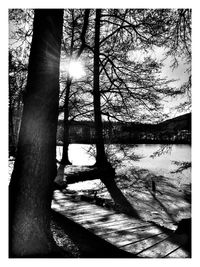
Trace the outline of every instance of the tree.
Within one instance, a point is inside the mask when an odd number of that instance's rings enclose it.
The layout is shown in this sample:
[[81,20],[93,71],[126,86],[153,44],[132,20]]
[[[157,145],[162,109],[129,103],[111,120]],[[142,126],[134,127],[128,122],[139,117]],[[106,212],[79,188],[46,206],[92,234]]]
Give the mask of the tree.
[[[79,19],[81,15],[79,13],[76,18],[73,10],[71,10],[71,24],[72,24],[70,28],[71,32],[71,42],[69,46],[71,48],[67,49],[66,47],[67,45],[68,44],[64,43],[64,50],[70,51],[69,56],[69,64],[71,59],[72,61],[74,56],[74,60],[78,60],[82,53],[85,47],[85,36],[87,31],[88,25],[88,20],[90,11],[89,9],[85,9],[84,13],[84,17],[82,29],[81,33],[77,33],[81,36],[78,38],[76,37],[77,20]],[[72,84],[73,77],[71,77],[68,73],[65,88],[65,93],[63,107],[64,111],[63,130],[64,128],[63,139],[63,149],[61,163],[63,165],[70,165],[71,163],[69,160],[68,154],[69,140],[69,108],[70,88]],[[75,37],[78,42],[80,39],[81,43],[75,44]],[[73,57],[74,50],[77,50],[77,51]],[[69,33],[69,27],[66,27]],[[70,24],[69,21],[68,24]],[[78,45],[78,49],[77,48]]]
[[61,163],[63,165],[71,165],[71,163],[69,160],[68,152],[69,142],[69,98],[70,92],[71,80],[69,76],[67,79],[65,90],[64,107],[63,105],[64,111],[63,129],[63,147]]
[[169,24],[171,28],[166,37],[166,41],[164,44],[167,48],[166,57],[171,56],[172,58],[172,62],[171,66],[173,70],[180,65],[180,62],[184,62],[186,66],[186,71],[188,75],[188,79],[180,86],[180,92],[186,96],[186,100],[180,103],[180,104],[176,109],[182,112],[187,112],[191,110],[191,88],[192,84],[191,65],[191,53],[192,55],[191,48],[191,39],[192,31],[191,26],[192,20],[191,22],[192,10],[190,9],[175,9],[173,12],[171,11],[168,12],[168,20],[165,22]]
[[[102,115],[115,120],[127,121],[131,121],[135,120],[140,121],[142,116],[147,119],[153,116],[159,117],[161,113],[160,111],[161,107],[159,103],[160,98],[164,95],[169,95],[174,93],[169,86],[170,82],[158,77],[162,65],[148,56],[144,61],[139,63],[129,59],[129,52],[137,47],[138,51],[145,49],[151,49],[153,45],[157,44],[160,40],[163,34],[163,29],[155,23],[159,21],[154,10],[153,14],[145,10],[132,11],[132,10],[102,10],[96,10],[94,57],[94,87],[93,91],[94,97],[94,110],[96,134],[96,140],[97,154],[96,158],[97,164],[105,165],[107,161],[105,154],[102,128]],[[146,25],[144,20],[150,16],[152,20]],[[100,34],[100,27],[104,30]],[[141,113],[141,106],[143,112]]]
[[[162,65],[148,55],[143,62],[136,63],[129,59],[128,54],[130,50],[145,51],[150,51],[156,46],[163,46],[167,39],[167,35],[170,31],[170,26],[165,22],[170,11],[160,10],[105,10],[103,11],[96,9],[95,32],[94,59],[94,86],[93,90],[96,137],[96,166],[103,167],[109,166],[105,153],[103,135],[102,118],[102,114],[112,119],[118,119],[130,121],[136,120],[137,121],[152,119],[152,115],[156,118],[162,118],[161,107],[159,102],[162,97],[169,95],[176,95],[182,92],[169,86],[170,82],[159,77],[160,70]],[[127,208],[127,212],[137,215],[129,205],[115,183],[113,170],[111,168],[107,176],[101,178],[116,203]],[[105,30],[100,35],[100,28]],[[98,67],[101,63],[101,69]]]
[[94,56],[94,60],[93,93],[94,109],[95,131],[96,153],[96,167],[101,168],[107,169],[107,173],[101,177],[101,180],[105,185],[111,196],[120,209],[123,209],[124,212],[135,217],[139,217],[137,213],[124,196],[120,190],[117,186],[115,182],[115,174],[114,170],[111,165],[108,161],[105,152],[104,142],[103,135],[103,127],[101,115],[101,99],[99,79],[99,73],[100,75],[99,66],[100,42],[100,27],[101,9],[96,9],[95,28]]
[[[11,52],[9,52],[9,156],[15,156],[16,152],[17,141],[18,135],[18,125],[16,122],[16,117],[21,105],[22,99],[22,90],[19,89],[17,77],[18,68],[13,60],[13,57]],[[20,87],[23,86],[23,80],[20,84]]]
[[28,74],[26,92],[24,96],[24,106],[17,150],[17,154],[9,188],[9,252],[11,257],[49,257],[55,254],[57,248],[51,235],[50,228],[51,203],[53,190],[53,181],[56,175],[56,135],[58,111],[59,89],[59,74],[60,54],[63,20],[63,10],[45,9],[42,10],[38,9],[35,13],[33,29],[33,35],[28,70]]
[[95,30],[95,34],[94,55],[94,69],[93,84],[94,114],[95,127],[96,157],[96,165],[99,166],[106,166],[108,162],[107,161],[105,153],[103,135],[103,128],[101,114],[100,92],[99,81],[99,57],[100,41],[99,43],[100,37],[100,27],[101,9],[96,9]]
[[25,89],[27,76],[27,71],[28,57],[30,49],[30,44],[32,33],[32,19],[33,14],[32,10],[10,9],[9,12],[9,61],[9,156],[15,156],[18,137],[18,131],[21,119],[22,110],[23,106],[23,93]]

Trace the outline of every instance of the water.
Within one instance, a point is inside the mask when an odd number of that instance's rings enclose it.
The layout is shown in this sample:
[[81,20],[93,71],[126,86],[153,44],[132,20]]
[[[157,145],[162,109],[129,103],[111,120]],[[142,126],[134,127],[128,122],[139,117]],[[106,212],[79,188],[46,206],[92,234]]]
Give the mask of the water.
[[[184,171],[180,174],[176,174],[172,175],[173,171],[177,170],[177,165],[173,163],[176,162],[191,162],[191,146],[189,145],[177,145],[163,146],[151,144],[139,145],[135,150],[135,152],[144,156],[140,161],[134,163],[137,167],[145,168],[154,172],[161,175],[179,176],[180,178],[180,175],[189,177],[190,178],[191,174],[191,170],[189,169],[188,169]],[[160,151],[163,147],[164,148],[163,153],[160,155],[153,157],[152,156],[156,151]]]
[[[118,150],[117,145],[113,145],[109,147],[109,151],[113,151],[112,152],[116,158],[124,160],[124,164],[128,167],[130,166],[139,168],[143,169],[147,169],[157,175],[162,175],[174,179],[180,180],[181,183],[191,183],[191,170],[190,168],[179,173],[171,173],[176,170],[177,166],[172,162],[176,161],[180,162],[184,161],[191,162],[191,145],[175,145],[175,144],[168,146],[152,144],[140,144],[135,147],[131,146],[125,151],[130,155],[135,154],[141,157],[138,161],[127,159],[123,159],[123,153]],[[95,162],[95,158],[88,154],[87,150],[88,151],[91,145],[79,144],[69,144],[69,158],[73,165],[93,165]],[[61,159],[62,147],[58,146],[57,149],[57,159]],[[152,157],[152,155],[156,152],[162,151],[160,155]]]
[[[69,158],[70,162],[74,165],[93,165],[95,162],[95,158],[90,156],[87,151],[88,151],[91,146],[92,145],[78,144],[70,144],[69,147]],[[59,160],[61,159],[62,151],[62,146],[57,146],[57,159]]]

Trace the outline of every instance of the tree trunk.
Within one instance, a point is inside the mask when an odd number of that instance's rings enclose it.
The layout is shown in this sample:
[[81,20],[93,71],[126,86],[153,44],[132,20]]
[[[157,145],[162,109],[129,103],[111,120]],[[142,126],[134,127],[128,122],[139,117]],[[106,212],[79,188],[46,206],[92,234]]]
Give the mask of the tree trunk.
[[33,36],[29,61],[27,85],[25,98],[16,159],[9,188],[9,249],[10,257],[48,257],[53,255],[55,246],[50,230],[50,218],[51,204],[53,189],[53,181],[56,175],[56,134],[58,113],[59,91],[59,69],[63,19],[63,10],[59,9],[37,9],[35,15],[33,29]]
[[68,154],[69,142],[69,120],[68,122],[69,116],[69,97],[70,91],[71,81],[70,77],[67,78],[66,89],[65,95],[64,108],[64,123],[63,128],[64,126],[63,143],[63,149],[61,163],[63,165],[71,165],[71,161],[70,163]]
[[114,201],[118,211],[122,212],[132,217],[139,219],[140,217],[138,213],[132,206],[126,198],[118,187],[115,181],[115,173],[112,167],[110,166],[111,167],[107,167],[106,174],[102,176],[101,181],[103,182],[111,196]]
[[[69,74],[68,74],[66,86],[65,98],[64,105],[64,124],[63,128],[64,128],[63,146],[63,150],[62,155],[61,164],[65,166],[66,165],[71,165],[71,163],[69,160],[68,150],[69,146],[69,120],[68,122],[69,116],[69,103],[70,87],[72,82],[72,78],[70,78]],[[84,17],[84,21],[81,34],[80,37],[81,41],[81,45],[75,58],[77,60],[81,55],[85,47],[85,36],[87,31],[90,9],[85,9]],[[70,55],[71,59],[73,54],[74,40],[74,29],[75,31],[74,21],[71,23],[73,24],[71,42]]]
[[101,180],[105,185],[108,191],[116,204],[120,210],[125,212],[125,213],[138,218],[138,214],[127,200],[121,191],[117,186],[115,182],[115,174],[114,170],[111,165],[108,161],[105,152],[104,142],[103,135],[103,127],[101,115],[101,108],[99,78],[99,55],[100,47],[99,43],[100,39],[100,26],[101,10],[96,8],[95,32],[94,60],[94,81],[93,86],[94,86],[93,90],[94,98],[94,106],[95,128],[96,152],[96,164],[98,168],[102,168],[106,170],[106,174],[102,176]]
[[100,91],[99,84],[99,53],[100,47],[99,43],[100,35],[100,24],[101,10],[96,8],[95,32],[95,36],[94,57],[94,79],[93,83],[94,105],[94,109],[95,129],[96,151],[96,165],[99,166],[106,165],[107,163],[107,159],[105,153],[103,135],[103,127],[101,115]]
[[9,109],[9,156],[14,156],[15,158],[16,154],[16,148],[17,144],[14,128],[13,117],[13,113],[14,113],[12,108],[10,106]]

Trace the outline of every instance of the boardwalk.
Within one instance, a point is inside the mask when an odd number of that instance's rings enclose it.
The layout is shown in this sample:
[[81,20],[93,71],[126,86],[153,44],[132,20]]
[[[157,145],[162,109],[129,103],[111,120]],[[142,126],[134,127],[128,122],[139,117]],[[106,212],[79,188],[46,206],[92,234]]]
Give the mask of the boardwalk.
[[151,258],[160,258],[164,257],[171,258],[186,258],[190,256],[183,246],[186,240],[181,236],[175,239],[172,231],[167,231],[163,227],[156,226],[152,223],[143,221],[129,217],[123,214],[89,203],[83,201],[63,192],[56,190],[54,193],[54,199],[52,203],[52,209],[58,212],[82,226],[103,239],[121,249],[134,254],[142,258],[150,257]]

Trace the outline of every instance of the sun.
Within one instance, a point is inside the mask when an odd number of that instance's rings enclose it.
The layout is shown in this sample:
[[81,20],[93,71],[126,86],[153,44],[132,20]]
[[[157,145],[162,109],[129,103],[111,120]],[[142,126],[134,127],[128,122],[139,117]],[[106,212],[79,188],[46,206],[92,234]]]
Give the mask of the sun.
[[68,61],[65,61],[61,62],[61,71],[67,74],[69,74],[69,76],[73,79],[79,79],[84,76],[85,76],[85,72],[83,63],[79,60],[72,60]]

